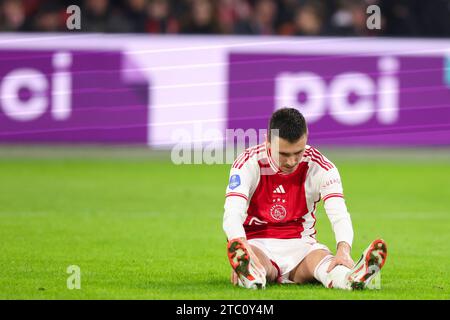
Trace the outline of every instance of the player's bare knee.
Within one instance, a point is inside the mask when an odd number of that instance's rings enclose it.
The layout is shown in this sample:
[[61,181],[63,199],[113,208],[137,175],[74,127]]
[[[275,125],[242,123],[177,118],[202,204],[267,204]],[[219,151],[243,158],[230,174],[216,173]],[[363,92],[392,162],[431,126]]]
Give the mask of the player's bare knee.
[[331,255],[331,252],[327,250],[321,249],[317,250],[315,250],[305,257],[306,262],[307,261],[309,269],[312,268],[313,272],[319,262],[324,258],[329,255]]
[[311,282],[315,281],[314,272],[315,268],[320,261],[325,257],[331,253],[327,250],[319,249],[320,250],[315,250],[308,254],[300,264],[296,268],[291,271],[290,276],[290,280],[298,284],[302,284]]

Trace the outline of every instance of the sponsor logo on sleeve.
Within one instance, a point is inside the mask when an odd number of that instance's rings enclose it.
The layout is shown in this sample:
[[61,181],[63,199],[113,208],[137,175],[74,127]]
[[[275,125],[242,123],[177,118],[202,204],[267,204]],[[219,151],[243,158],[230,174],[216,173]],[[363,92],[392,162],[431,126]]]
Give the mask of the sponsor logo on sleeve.
[[331,179],[325,182],[322,186],[322,188],[325,188],[330,186],[334,184],[340,185],[341,184],[341,180],[338,178],[335,178]]
[[229,184],[229,188],[232,190],[233,190],[238,187],[241,183],[240,176],[238,175],[232,175],[230,178]]

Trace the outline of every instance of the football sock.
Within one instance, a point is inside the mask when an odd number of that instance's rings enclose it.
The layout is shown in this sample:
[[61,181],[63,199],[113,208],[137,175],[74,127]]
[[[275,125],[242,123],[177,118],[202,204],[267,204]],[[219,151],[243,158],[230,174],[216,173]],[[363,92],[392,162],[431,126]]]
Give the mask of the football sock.
[[330,288],[349,289],[348,282],[346,277],[350,269],[342,265],[336,265],[328,274],[327,270],[330,264],[333,257],[332,255],[328,255],[322,259],[316,267],[314,271],[314,277],[324,285],[325,287]]

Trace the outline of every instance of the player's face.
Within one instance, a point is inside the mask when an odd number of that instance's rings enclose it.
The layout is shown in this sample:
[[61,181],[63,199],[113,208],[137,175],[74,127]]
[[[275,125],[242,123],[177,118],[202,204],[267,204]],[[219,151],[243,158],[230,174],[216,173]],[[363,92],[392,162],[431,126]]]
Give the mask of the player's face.
[[303,135],[300,139],[293,143],[290,142],[282,138],[273,137],[269,146],[271,150],[275,151],[278,144],[278,159],[274,159],[277,163],[281,171],[285,173],[290,173],[296,170],[298,166],[306,147],[307,141],[307,135]]

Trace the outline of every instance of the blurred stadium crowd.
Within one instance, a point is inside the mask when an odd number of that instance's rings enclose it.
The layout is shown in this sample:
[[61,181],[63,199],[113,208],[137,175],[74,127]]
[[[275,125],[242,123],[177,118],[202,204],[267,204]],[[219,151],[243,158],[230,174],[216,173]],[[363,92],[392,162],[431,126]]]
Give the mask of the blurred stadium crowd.
[[[0,31],[54,32],[67,31],[65,22],[67,17],[66,9],[69,5],[76,4],[81,8],[81,32],[172,34],[212,34],[279,35],[374,36],[428,37],[450,37],[450,0],[176,0],[21,0],[0,0]],[[381,7],[382,21],[382,30],[369,30],[366,26],[367,13],[366,8],[373,3]]]

